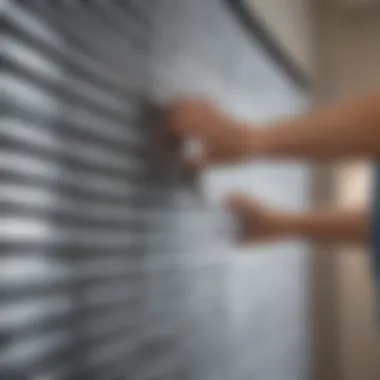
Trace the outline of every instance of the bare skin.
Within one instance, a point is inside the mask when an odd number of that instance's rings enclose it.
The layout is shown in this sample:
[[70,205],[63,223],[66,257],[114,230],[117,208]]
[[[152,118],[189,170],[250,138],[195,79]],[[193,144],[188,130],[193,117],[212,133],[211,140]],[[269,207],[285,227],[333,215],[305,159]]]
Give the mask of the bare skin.
[[[175,135],[183,139],[194,139],[200,141],[203,147],[201,156],[195,158],[192,162],[199,170],[210,165],[226,164],[251,158],[295,158],[311,160],[326,160],[346,158],[366,158],[375,160],[380,157],[380,91],[354,99],[326,105],[295,117],[273,122],[263,128],[259,125],[250,126],[227,115],[214,104],[199,98],[188,98],[180,100],[173,105],[169,120],[169,129]],[[246,222],[247,242],[275,240],[288,237],[299,237],[325,240],[363,242],[368,242],[370,214],[365,210],[350,210],[328,209],[297,213],[269,208],[244,195],[238,194],[230,197],[226,203],[230,210],[242,216]]]
[[227,206],[230,211],[240,216],[245,222],[245,227],[248,234],[242,238],[242,244],[250,244],[254,242],[263,242],[274,241],[286,238],[306,238],[314,240],[321,240],[333,242],[338,242],[343,241],[358,244],[368,241],[369,235],[369,225],[370,217],[365,210],[357,209],[348,210],[324,208],[302,213],[285,211],[272,208],[257,202],[243,194],[241,195],[234,195],[229,198],[227,202]]

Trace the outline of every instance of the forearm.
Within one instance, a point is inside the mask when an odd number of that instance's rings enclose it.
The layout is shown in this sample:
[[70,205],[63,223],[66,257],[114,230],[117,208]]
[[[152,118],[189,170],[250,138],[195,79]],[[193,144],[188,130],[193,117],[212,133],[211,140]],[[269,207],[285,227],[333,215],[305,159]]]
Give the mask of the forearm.
[[297,117],[283,121],[275,122],[262,129],[252,129],[252,153],[256,156],[322,159],[329,159],[351,157],[371,158],[380,157],[380,92],[357,99],[348,100],[316,109]]
[[304,213],[284,213],[279,219],[280,228],[282,235],[328,241],[335,241],[361,243],[365,243],[369,240],[370,219],[368,211],[364,210],[344,210],[323,209]]

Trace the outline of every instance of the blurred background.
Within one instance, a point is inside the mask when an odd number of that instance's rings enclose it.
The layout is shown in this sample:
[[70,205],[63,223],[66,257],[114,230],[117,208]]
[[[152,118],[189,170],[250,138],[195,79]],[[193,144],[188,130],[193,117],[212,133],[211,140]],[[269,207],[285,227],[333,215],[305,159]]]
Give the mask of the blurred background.
[[235,246],[233,220],[219,209],[221,200],[233,190],[243,190],[278,205],[301,210],[320,204],[360,204],[369,200],[370,163],[358,162],[319,165],[300,162],[256,162],[205,172],[196,188],[184,181],[174,156],[162,137],[162,118],[156,108],[166,108],[178,94],[196,92],[210,96],[233,115],[253,122],[301,112],[311,104],[377,88],[380,84],[380,3],[375,0],[131,0],[90,1],[5,0],[0,3],[4,24],[1,55],[3,96],[0,135],[0,379],[11,380],[105,379],[114,380],[371,380],[380,379],[380,349],[375,317],[368,257],[358,247],[318,245],[297,241],[240,249]]

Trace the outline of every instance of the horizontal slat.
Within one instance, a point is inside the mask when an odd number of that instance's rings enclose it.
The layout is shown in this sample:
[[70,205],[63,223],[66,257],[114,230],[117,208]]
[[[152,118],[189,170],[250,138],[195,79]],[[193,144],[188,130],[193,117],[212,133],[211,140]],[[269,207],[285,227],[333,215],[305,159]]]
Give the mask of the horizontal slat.
[[[140,70],[138,70],[138,64],[137,55],[139,55],[139,51],[135,51],[133,55],[128,53],[133,47],[127,37],[121,41],[116,34],[106,33],[110,38],[118,40],[122,43],[122,48],[125,54],[120,54],[120,50],[114,49],[114,45],[109,44],[107,40],[95,40],[92,36],[97,35],[99,39],[107,37],[99,33],[101,28],[93,25],[88,20],[83,21],[87,14],[74,9],[70,10],[69,7],[61,6],[51,6],[51,2],[44,2],[44,4],[33,3],[37,10],[42,13],[49,23],[54,23],[59,26],[59,30],[63,35],[68,43],[79,49],[84,53],[93,57],[95,61],[107,66],[109,70],[116,72],[122,75],[126,72],[127,68],[130,73],[128,80],[130,86],[137,86],[143,78],[136,75],[142,73],[141,66],[145,63],[141,54],[140,66]],[[63,23],[59,21],[63,18],[62,17],[66,18],[67,22]],[[86,33],[83,33],[83,26],[86,26]]]
[[62,174],[67,169],[74,169],[85,170],[89,172],[94,171],[103,174],[104,172],[111,177],[121,178],[126,177],[132,178],[140,173],[149,172],[148,163],[141,160],[137,160],[132,154],[123,156],[104,148],[90,143],[74,140],[65,139],[64,137],[52,135],[50,139],[46,139],[47,135],[43,135],[44,139],[39,139],[39,141],[29,141],[17,135],[17,128],[22,128],[22,125],[12,120],[4,120],[4,128],[0,135],[3,136],[2,141],[4,148],[3,156],[9,156],[22,149],[24,157],[29,155],[32,161],[35,156],[41,161],[44,160],[58,164],[61,168]]
[[34,338],[24,339],[20,339],[20,341],[13,341],[10,347],[3,347],[4,351],[0,356],[0,368],[4,366],[14,368],[34,366],[41,356],[53,356],[60,352],[69,350],[70,345],[74,343],[73,337],[67,334],[64,330],[48,334],[44,334]]
[[17,104],[22,99],[17,91],[18,88],[30,92],[31,96],[36,94],[40,94],[45,97],[49,98],[53,97],[58,107],[56,111],[61,111],[60,114],[67,113],[66,119],[79,125],[86,129],[87,132],[99,135],[107,139],[118,140],[131,150],[135,149],[136,144],[145,145],[149,139],[143,140],[141,134],[132,131],[126,127],[132,124],[130,120],[116,121],[109,118],[103,112],[101,116],[96,114],[98,109],[96,107],[91,109],[87,106],[81,107],[79,102],[74,99],[70,94],[64,94],[56,92],[56,88],[36,82],[35,78],[31,80],[15,73],[13,67],[12,71],[7,70],[5,79],[3,79],[4,91],[5,96],[13,101]]
[[9,66],[11,62],[18,65],[31,72],[48,78],[53,81],[59,81],[62,77],[62,67],[61,63],[51,59],[45,54],[39,50],[33,48],[27,44],[22,39],[18,39],[10,35],[6,35],[2,37],[2,59],[6,59],[7,65]]
[[[89,4],[78,4],[79,6],[71,8],[69,7],[61,7],[60,10],[68,12],[69,15],[74,15],[79,18],[81,23],[85,23],[88,29],[89,35],[93,35],[93,31],[95,30],[99,39],[97,45],[109,47],[109,44],[104,44],[103,36],[111,38],[115,43],[124,48],[134,48],[137,53],[136,58],[139,58],[139,52],[147,51],[151,43],[149,30],[142,26],[138,20],[133,19],[130,14],[126,14],[120,19],[120,15],[114,8],[111,3],[107,4],[103,3],[103,5],[95,2]],[[90,40],[91,44],[94,42]],[[71,26],[74,24],[68,24]]]
[[[163,142],[158,138],[153,146],[153,135],[151,144],[147,141],[147,148],[137,147],[132,147],[128,151],[128,145],[121,141],[111,136],[105,137],[101,134],[94,132],[89,124],[82,121],[73,120],[68,111],[63,109],[55,113],[44,112],[45,110],[36,108],[29,104],[22,103],[16,98],[9,96],[4,103],[5,110],[3,115],[4,120],[9,119],[15,120],[19,124],[23,124],[28,123],[28,127],[31,131],[35,130],[34,126],[38,126],[39,133],[52,134],[63,139],[68,142],[74,140],[78,143],[91,143],[96,146],[100,146],[105,150],[111,150],[116,154],[124,155],[127,157],[134,154],[139,155],[145,155],[149,145],[149,150],[153,153],[157,150],[163,149]],[[28,141],[28,134],[25,134],[25,140]],[[8,132],[4,129],[2,133],[6,134]]]
[[[149,216],[143,217],[138,215],[135,210],[135,216],[131,210],[133,206],[125,212],[118,215],[104,215],[101,211],[97,213],[92,210],[82,210],[87,205],[80,205],[80,201],[76,203],[80,208],[75,208],[74,201],[68,208],[64,209],[59,207],[49,206],[41,208],[17,203],[13,205],[8,202],[0,200],[0,206],[3,212],[10,216],[33,218],[37,220],[42,220],[48,218],[58,225],[63,226],[71,224],[73,226],[78,227],[80,226],[87,227],[127,228],[128,226],[132,231],[141,229],[146,223],[150,222]],[[123,208],[117,211],[122,212]],[[157,225],[155,229],[160,228]]]
[[[75,213],[66,213],[55,210],[44,210],[19,206],[10,207],[7,205],[2,208],[8,219],[9,218],[20,219],[24,220],[33,219],[37,222],[41,221],[42,222],[47,219],[59,228],[82,228],[87,230],[104,231],[108,231],[113,230],[117,231],[126,230],[132,235],[140,233],[148,227],[151,234],[158,234],[166,228],[157,224],[153,224],[148,217],[143,218],[136,216],[126,217],[121,220],[108,220],[100,217],[96,219],[85,215],[79,211]],[[7,219],[0,218],[0,222],[7,221]],[[2,201],[0,204],[2,207]]]
[[106,248],[109,246],[127,246],[143,238],[145,243],[153,245],[163,243],[168,236],[168,232],[153,231],[149,230],[149,232],[136,228],[136,232],[132,230],[130,234],[126,234],[124,226],[108,226],[104,227],[90,226],[84,226],[80,229],[73,223],[62,224],[58,225],[50,225],[46,219],[36,219],[31,216],[26,215],[14,216],[10,215],[2,218],[0,228],[0,240],[4,243],[19,243],[23,242],[38,243],[47,242],[63,244],[68,240],[74,245],[79,244],[92,246],[94,245]]
[[[3,291],[9,288],[13,290],[12,296],[19,289],[25,290],[29,293],[35,287],[41,291],[50,292],[54,286],[54,292],[61,285],[69,285],[72,283],[78,283],[91,284],[94,280],[99,282],[124,278],[127,280],[137,278],[143,271],[142,258],[137,256],[134,257],[127,252],[123,255],[112,254],[112,252],[105,257],[87,259],[73,254],[69,258],[62,255],[55,257],[47,254],[32,252],[0,256],[0,284]],[[71,266],[75,263],[75,269]]]
[[[164,218],[170,217],[176,214],[176,210],[166,210],[162,207],[153,205],[153,201],[158,197],[162,198],[170,193],[163,189],[159,189],[149,192],[145,187],[139,188],[139,186],[130,186],[125,189],[124,193],[126,197],[120,204],[116,204],[102,200],[88,198],[84,199],[66,194],[58,190],[53,186],[50,187],[22,185],[15,183],[5,181],[0,187],[0,204],[10,212],[26,210],[25,211],[45,213],[51,216],[55,213],[59,215],[70,216],[82,218],[95,221],[126,222],[130,221],[145,222],[143,221],[159,222]],[[148,202],[152,202],[152,208],[149,210],[143,206],[143,202]]]
[[[63,198],[67,196],[75,199],[79,201],[98,201],[101,203],[106,203],[112,206],[120,206],[122,207],[131,203],[137,207],[151,206],[149,199],[142,196],[142,194],[135,194],[139,187],[131,186],[125,187],[120,187],[117,181],[112,180],[112,178],[97,176],[92,175],[88,173],[80,173],[69,176],[66,173],[66,178],[58,177],[56,181],[54,177],[51,173],[31,172],[18,167],[16,171],[4,170],[4,183],[8,183],[15,186],[22,186],[57,191],[57,199],[62,193]],[[145,186],[154,185],[154,182],[144,181],[139,185],[146,184]]]
[[111,71],[103,65],[95,61],[74,47],[65,45],[65,49],[49,45],[44,41],[35,37],[24,30],[22,25],[15,23],[13,19],[5,17],[4,24],[4,28],[10,36],[23,41],[33,48],[40,51],[54,61],[60,62],[62,66],[70,73],[79,77],[86,81],[90,81],[93,85],[97,86],[99,90],[104,89],[121,98],[121,100],[129,101],[134,98],[136,98],[136,94],[128,83],[123,83],[124,79],[118,77]]
[[33,123],[11,118],[3,118],[4,123],[4,127],[1,132],[4,147],[15,148],[19,148],[37,155],[40,151],[42,156],[48,154],[53,157],[56,156],[55,161],[67,161],[68,163],[72,160],[91,167],[91,163],[103,165],[120,170],[131,170],[135,169],[140,170],[148,166],[149,161],[139,159],[131,153],[120,153],[109,148],[92,142],[91,140],[80,141],[61,134],[59,129],[49,128],[46,124],[46,129]]
[[108,24],[106,25],[115,29],[124,36],[128,36],[137,48],[146,46],[150,44],[151,33],[155,31],[152,29],[151,24],[143,12],[140,11],[138,7],[130,2],[124,2],[124,6],[118,7],[114,3],[108,3],[102,2],[96,3],[94,2],[91,11],[95,13],[99,19]]
[[[79,289],[84,288],[89,290],[94,286],[109,285],[116,281],[121,281],[126,287],[135,286],[134,284],[139,283],[139,280],[143,272],[143,267],[141,267],[140,272],[132,274],[129,270],[122,273],[117,273],[110,276],[87,277],[81,278],[77,272],[69,273],[65,278],[46,280],[41,279],[39,282],[27,282],[16,285],[12,285],[4,284],[0,294],[2,294],[3,302],[11,302],[16,299],[18,303],[24,300],[36,298],[44,298],[65,292],[77,287]],[[121,298],[125,295],[126,299],[130,297],[127,291]],[[76,260],[72,260],[72,265],[76,265]],[[101,298],[99,298],[98,302],[101,303]],[[136,295],[141,294],[137,292]]]
[[[63,308],[49,309],[44,307],[42,312],[38,313],[38,308],[47,305],[49,301],[49,297],[37,299],[14,300],[12,309],[12,304],[6,305],[0,314],[0,328],[1,334],[6,338],[12,339],[18,335],[23,336],[30,334],[37,335],[46,331],[53,331],[65,328],[69,329],[72,323],[77,319],[91,322],[93,318],[103,317],[107,314],[112,315],[123,310],[126,312],[129,310],[139,311],[142,305],[141,298],[138,294],[131,296],[125,295],[124,299],[112,300],[103,299],[103,302],[83,304],[80,303],[80,294],[76,294],[77,288],[72,286],[67,293],[66,297],[71,297],[71,307]],[[20,309],[21,313],[24,317],[17,320],[12,320],[12,314],[18,306]],[[22,308],[28,305],[30,308],[30,314],[26,313],[22,314]],[[58,298],[52,296],[51,300]]]
[[17,379],[24,379],[28,377],[32,378],[44,368],[48,366],[56,366],[63,362],[68,362],[72,365],[75,365],[76,361],[83,355],[83,349],[81,349],[76,345],[70,346],[61,346],[55,347],[55,350],[47,351],[45,356],[41,357],[37,357],[32,363],[25,363],[20,365],[19,363],[10,363],[4,368],[0,368],[5,374],[9,373],[13,373],[12,377]]
[[[38,374],[47,369],[52,369],[67,365],[67,367],[74,366],[74,370],[78,378],[87,378],[85,376],[91,374],[96,368],[108,363],[97,360],[96,357],[92,358],[88,358],[88,347],[85,341],[78,340],[78,344],[72,346],[67,348],[63,347],[52,352],[48,352],[34,361],[33,366],[25,368],[25,372],[30,376],[34,377]],[[120,331],[109,337],[111,344],[107,345],[107,341],[100,341],[99,344],[100,347],[107,347],[107,350],[114,350],[113,355],[116,357],[121,357],[133,352],[133,351],[139,344],[138,336],[134,341],[131,339],[131,335],[120,335]],[[100,355],[104,355],[108,351],[98,351],[98,359],[101,359]],[[16,367],[17,371],[21,372],[23,369]]]
[[[29,67],[25,67],[11,57],[3,56],[3,74],[17,77],[28,85],[42,89],[64,104],[74,104],[89,111],[101,119],[108,120],[107,129],[110,129],[110,134],[120,133],[121,128],[124,133],[122,141],[128,136],[131,142],[139,142],[139,134],[143,129],[132,131],[125,128],[125,126],[138,123],[138,119],[133,120],[131,106],[127,103],[117,102],[106,94],[99,93],[97,88],[86,83],[66,72],[66,68],[62,68],[62,73],[54,75],[56,77],[49,76],[43,73],[33,72]],[[144,141],[140,139],[140,142]]]
[[25,5],[31,2],[19,1],[10,1],[7,5],[4,10],[4,18],[10,20],[16,24],[21,25],[27,34],[32,35],[48,44],[52,46],[56,46],[60,47],[64,42],[64,40],[60,34],[52,24],[51,28],[48,21],[41,16],[41,14],[35,13],[31,13],[28,9],[24,9],[24,7],[19,4]]
[[[22,154],[18,154],[17,145],[3,150],[0,154],[1,159],[0,166],[5,179],[8,173],[12,178],[12,174],[23,174],[26,181],[28,177],[41,178],[47,180],[55,180],[58,188],[60,183],[75,187],[85,188],[89,193],[98,192],[100,188],[116,197],[124,197],[132,188],[126,184],[128,178],[132,183],[143,184],[155,183],[149,177],[149,172],[139,171],[122,170],[115,168],[111,168],[106,165],[98,165],[88,162],[88,163],[63,156],[60,157],[59,153],[52,152],[46,153],[40,150],[25,146],[23,148]],[[164,180],[157,178],[159,173],[156,173],[156,184]],[[80,184],[76,183],[81,180],[87,182]]]

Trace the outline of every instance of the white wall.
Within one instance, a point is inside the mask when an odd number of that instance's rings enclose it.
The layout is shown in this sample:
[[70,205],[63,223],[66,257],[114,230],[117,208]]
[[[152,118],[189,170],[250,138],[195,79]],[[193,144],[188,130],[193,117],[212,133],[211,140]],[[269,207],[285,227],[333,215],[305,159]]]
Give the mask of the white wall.
[[314,70],[311,54],[312,50],[311,39],[311,25],[312,15],[310,9],[308,0],[247,0],[252,6],[257,15],[260,16],[268,28],[281,45],[285,48],[295,62],[306,71],[309,75],[313,75]]
[[[334,97],[339,97],[358,92],[380,87],[380,15],[379,8],[343,9],[342,5],[345,0],[315,0],[312,9],[321,11],[322,16],[310,13],[308,0],[247,0],[281,44],[301,67],[317,79],[318,92]],[[342,247],[337,260],[326,258],[326,264],[336,264],[336,277],[329,285],[337,284],[337,289],[323,289],[333,295],[325,298],[334,298],[338,313],[338,319],[331,324],[323,322],[323,327],[329,327],[335,330],[324,331],[321,338],[323,349],[329,357],[337,354],[338,359],[326,358],[316,361],[326,367],[339,364],[343,380],[374,380],[380,378],[380,347],[377,327],[375,326],[368,251],[354,247]],[[370,164],[365,162],[347,162],[333,166],[333,188],[335,202],[343,206],[351,206],[355,204],[366,204],[369,199],[370,173]],[[323,380],[331,379],[336,380],[338,375],[334,369],[321,370]],[[325,308],[336,307],[328,301],[317,304]],[[322,319],[331,319],[335,312],[323,314]],[[331,345],[336,337],[339,339],[337,349]],[[314,63],[314,52],[320,53]],[[320,46],[314,45],[314,39]],[[322,279],[325,274],[321,273]]]
[[[380,348],[374,310],[371,277],[368,250],[355,247],[341,247],[336,264],[336,279],[337,289],[330,289],[336,293],[336,300],[338,311],[339,360],[343,380],[375,380],[380,378]],[[323,80],[328,84],[326,90],[330,97],[341,97],[376,88],[380,88],[380,13],[347,14],[326,5],[324,11],[323,23],[319,26],[323,31],[323,57],[319,57],[322,62],[325,71]],[[345,162],[334,166],[333,170],[335,202],[343,206],[365,205],[369,202],[370,187],[370,162]]]

